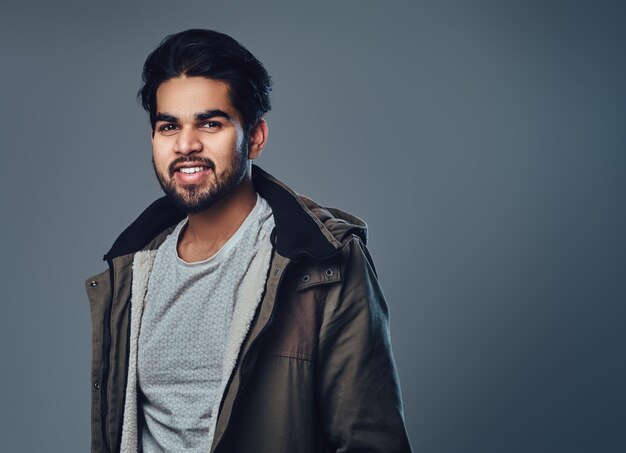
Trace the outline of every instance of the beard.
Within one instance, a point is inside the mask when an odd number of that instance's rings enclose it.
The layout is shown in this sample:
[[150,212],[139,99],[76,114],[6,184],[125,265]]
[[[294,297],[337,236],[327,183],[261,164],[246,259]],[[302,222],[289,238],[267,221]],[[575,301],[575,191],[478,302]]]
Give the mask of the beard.
[[[168,171],[169,180],[157,170],[154,159],[152,159],[153,167],[158,181],[165,194],[170,198],[178,209],[188,215],[201,212],[209,208],[227,195],[240,184],[246,174],[248,166],[248,160],[245,156],[244,145],[235,154],[229,165],[221,175],[215,174],[215,164],[211,159],[191,156],[178,158],[170,164]],[[174,167],[181,163],[197,163],[210,169],[209,181],[206,185],[194,184],[181,187],[177,186],[174,176]]]

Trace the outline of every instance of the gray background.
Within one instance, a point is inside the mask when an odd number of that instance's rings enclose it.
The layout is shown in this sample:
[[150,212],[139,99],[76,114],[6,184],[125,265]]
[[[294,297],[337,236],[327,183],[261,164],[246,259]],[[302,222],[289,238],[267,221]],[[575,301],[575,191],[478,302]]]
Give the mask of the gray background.
[[626,14],[622,3],[557,1],[389,2],[187,2],[27,2],[2,8],[0,23],[2,165],[2,269],[0,450],[4,452],[84,452],[89,450],[90,320],[83,279],[104,269],[100,259],[117,235],[160,191],[151,171],[148,120],[134,99],[144,58],[165,35],[193,27],[213,28],[235,36],[264,62],[274,78],[273,110],[269,116],[270,142],[258,164],[320,203],[352,211],[369,222],[371,247],[391,309],[392,340],[403,389],[407,427],[417,452],[620,452],[626,450],[626,355],[625,214]]

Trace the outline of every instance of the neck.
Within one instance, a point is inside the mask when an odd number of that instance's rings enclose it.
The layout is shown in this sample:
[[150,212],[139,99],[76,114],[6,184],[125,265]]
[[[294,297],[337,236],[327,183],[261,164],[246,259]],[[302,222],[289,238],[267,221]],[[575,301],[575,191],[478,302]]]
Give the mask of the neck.
[[189,215],[187,224],[181,234],[177,248],[179,256],[187,262],[191,262],[203,260],[213,255],[228,241],[241,225],[255,206],[257,196],[249,172],[239,185],[228,194],[209,208],[201,212]]

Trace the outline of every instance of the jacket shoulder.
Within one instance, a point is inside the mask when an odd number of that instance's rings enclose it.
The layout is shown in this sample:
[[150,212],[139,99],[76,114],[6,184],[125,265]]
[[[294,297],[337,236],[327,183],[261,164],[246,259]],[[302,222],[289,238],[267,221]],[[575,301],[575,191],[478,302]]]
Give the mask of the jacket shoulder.
[[337,208],[327,207],[322,206],[306,196],[298,195],[309,211],[316,217],[317,217],[324,226],[339,242],[344,243],[349,240],[353,235],[356,236],[365,244],[367,243],[367,233],[368,227],[365,221],[353,214]]

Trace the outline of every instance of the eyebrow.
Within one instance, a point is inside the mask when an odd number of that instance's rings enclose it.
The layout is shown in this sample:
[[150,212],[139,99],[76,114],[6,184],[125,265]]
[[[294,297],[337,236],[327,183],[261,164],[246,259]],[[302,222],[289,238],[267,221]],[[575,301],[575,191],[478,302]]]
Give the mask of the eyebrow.
[[[203,121],[212,118],[221,117],[226,119],[232,121],[233,117],[229,114],[219,109],[212,109],[194,114],[194,119],[197,121]],[[166,112],[158,112],[155,117],[157,123],[160,121],[165,122],[178,123],[178,118]]]

